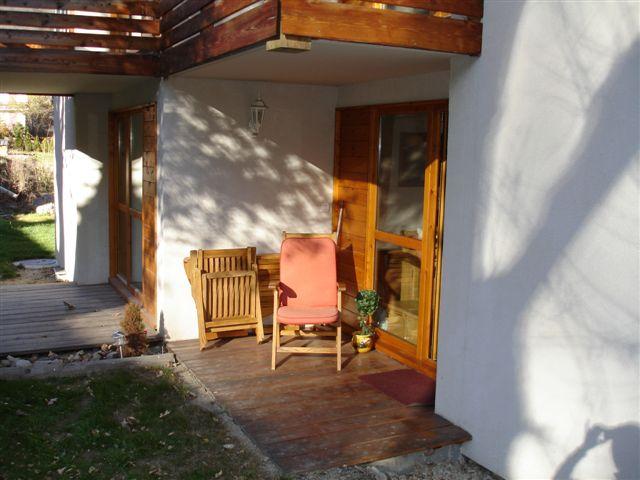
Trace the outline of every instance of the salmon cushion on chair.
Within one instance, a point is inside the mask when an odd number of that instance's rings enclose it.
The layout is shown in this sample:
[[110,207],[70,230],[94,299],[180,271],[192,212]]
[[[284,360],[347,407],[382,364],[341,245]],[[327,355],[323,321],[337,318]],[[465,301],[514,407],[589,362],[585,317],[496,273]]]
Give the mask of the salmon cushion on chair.
[[329,238],[287,238],[282,242],[280,260],[280,306],[278,310],[278,322],[285,324],[330,324],[338,321],[337,296],[336,248],[334,241]]

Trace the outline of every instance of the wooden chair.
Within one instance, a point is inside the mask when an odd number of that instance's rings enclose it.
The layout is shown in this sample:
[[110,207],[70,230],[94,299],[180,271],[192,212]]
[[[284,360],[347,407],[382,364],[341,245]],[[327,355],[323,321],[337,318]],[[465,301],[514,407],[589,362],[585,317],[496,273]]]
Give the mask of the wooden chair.
[[190,256],[184,259],[184,268],[191,284],[192,294],[197,309],[200,350],[206,348],[208,342],[219,337],[220,333],[255,329],[258,344],[264,340],[264,332],[258,290],[258,270],[256,260],[256,251],[254,247],[239,249],[211,250],[192,250]]
[[[272,284],[274,304],[273,319],[272,370],[275,370],[277,353],[284,352],[306,354],[335,354],[337,371],[341,371],[341,295],[345,288],[337,283],[336,260],[336,247],[333,234],[324,235],[314,234],[285,234],[280,255],[280,282]],[[298,338],[335,337],[335,347],[294,347],[281,344],[281,336],[293,336]]]

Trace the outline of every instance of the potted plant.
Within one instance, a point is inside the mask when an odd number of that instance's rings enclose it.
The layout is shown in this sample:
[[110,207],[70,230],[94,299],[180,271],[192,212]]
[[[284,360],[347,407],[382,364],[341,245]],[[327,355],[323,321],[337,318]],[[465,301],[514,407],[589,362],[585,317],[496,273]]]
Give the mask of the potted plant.
[[121,322],[120,325],[125,335],[126,341],[125,356],[138,356],[142,354],[146,351],[147,347],[146,328],[142,316],[141,307],[135,303],[129,302],[125,308],[124,318]]
[[358,310],[359,331],[354,332],[352,339],[352,343],[357,352],[362,353],[369,352],[374,346],[375,323],[373,319],[373,316],[379,307],[379,296],[375,290],[362,290],[358,292],[355,301],[357,310]]

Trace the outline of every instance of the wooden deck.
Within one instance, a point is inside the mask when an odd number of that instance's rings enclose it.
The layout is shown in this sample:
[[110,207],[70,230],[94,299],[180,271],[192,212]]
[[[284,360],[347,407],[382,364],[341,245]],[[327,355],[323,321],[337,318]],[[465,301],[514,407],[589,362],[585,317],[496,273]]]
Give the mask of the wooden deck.
[[[119,323],[122,317],[125,301],[108,285],[79,286],[66,283],[51,283],[28,285],[0,285],[0,354],[19,354],[91,347],[112,342],[112,333],[119,328]],[[62,302],[73,304],[75,309],[71,310]]]
[[257,347],[255,337],[220,340],[207,350],[200,352],[197,341],[172,342],[168,345],[178,358],[214,395],[246,433],[254,440],[261,449],[287,473],[310,471],[338,466],[358,464],[468,441],[471,437],[468,433],[433,412],[432,408],[405,406],[361,381],[358,375],[404,368],[401,364],[375,351],[365,355],[355,355],[350,345],[343,345],[343,371],[336,374],[334,357],[317,355],[293,356],[279,355],[279,365],[275,373],[270,370],[270,341]]

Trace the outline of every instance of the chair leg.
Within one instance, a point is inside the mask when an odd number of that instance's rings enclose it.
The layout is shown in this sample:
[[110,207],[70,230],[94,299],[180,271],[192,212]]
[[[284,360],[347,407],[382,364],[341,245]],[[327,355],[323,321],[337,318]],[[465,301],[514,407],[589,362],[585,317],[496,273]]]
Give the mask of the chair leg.
[[336,330],[336,338],[337,360],[337,372],[341,371],[341,345],[342,333],[341,320],[338,320],[338,324]]
[[263,342],[264,338],[264,329],[262,321],[262,319],[259,319],[256,327],[256,331],[257,343],[259,344]]
[[271,369],[275,371],[276,365],[276,358],[277,350],[279,347],[279,341],[280,333],[279,326],[276,315],[274,315],[273,327],[272,340],[272,358]]

